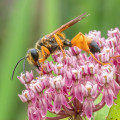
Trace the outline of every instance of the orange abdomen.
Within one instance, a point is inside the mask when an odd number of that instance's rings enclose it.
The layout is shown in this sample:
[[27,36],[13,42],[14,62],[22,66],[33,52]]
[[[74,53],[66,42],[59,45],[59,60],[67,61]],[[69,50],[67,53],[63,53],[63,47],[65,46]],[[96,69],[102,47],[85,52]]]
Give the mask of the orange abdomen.
[[86,36],[81,33],[78,33],[71,41],[72,46],[76,46],[82,50],[86,51],[87,53],[92,52],[92,53],[99,52],[100,52],[100,49],[96,42],[90,38]]

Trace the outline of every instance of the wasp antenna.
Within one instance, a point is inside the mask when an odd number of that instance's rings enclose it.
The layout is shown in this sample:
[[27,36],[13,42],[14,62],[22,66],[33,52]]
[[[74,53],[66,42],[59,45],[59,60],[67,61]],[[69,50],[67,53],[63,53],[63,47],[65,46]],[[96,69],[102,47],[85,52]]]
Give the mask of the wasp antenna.
[[11,80],[13,79],[14,73],[18,64],[24,59],[26,58],[26,56],[22,58],[16,63],[16,64],[13,70],[13,71],[12,75]]
[[23,67],[23,72],[25,75],[25,79],[26,77],[25,65],[26,59],[27,57],[24,58]]

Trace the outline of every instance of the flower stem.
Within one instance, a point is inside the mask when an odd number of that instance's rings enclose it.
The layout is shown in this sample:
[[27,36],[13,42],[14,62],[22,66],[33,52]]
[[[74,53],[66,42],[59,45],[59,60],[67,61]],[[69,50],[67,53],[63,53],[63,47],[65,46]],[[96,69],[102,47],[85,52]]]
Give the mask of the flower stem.
[[99,110],[103,107],[104,107],[105,103],[104,101],[102,104],[100,103],[94,106],[96,107],[94,108],[93,112],[95,112]]
[[62,116],[52,117],[46,117],[46,120],[59,120],[70,116],[68,115],[64,115],[66,116]]
[[71,115],[71,116],[75,114],[75,112],[68,109],[64,106],[63,107],[63,108],[65,112],[67,115]]

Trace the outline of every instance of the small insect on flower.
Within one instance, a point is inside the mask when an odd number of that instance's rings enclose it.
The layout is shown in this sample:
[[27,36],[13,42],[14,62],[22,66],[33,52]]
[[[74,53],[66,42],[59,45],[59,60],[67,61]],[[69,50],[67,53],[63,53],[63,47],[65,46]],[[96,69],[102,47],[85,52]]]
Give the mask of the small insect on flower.
[[[13,71],[12,78],[13,80],[13,76],[16,68],[19,62],[23,60],[24,58],[24,64],[23,68],[25,73],[25,64],[26,58],[30,64],[33,64],[38,70],[41,66],[41,70],[42,72],[44,62],[50,55],[51,54],[55,53],[55,51],[60,50],[61,50],[63,54],[63,58],[65,58],[66,55],[64,51],[64,47],[71,47],[76,46],[81,49],[85,51],[89,54],[99,63],[103,65],[107,64],[109,63],[103,63],[96,59],[93,54],[97,52],[100,52],[100,49],[95,41],[90,38],[86,36],[81,33],[78,33],[71,41],[67,40],[62,32],[71,26],[80,21],[87,16],[85,12],[84,14],[81,15],[72,20],[67,23],[63,25],[59,28],[53,32],[45,36],[36,42],[35,47],[30,49],[27,51],[27,55],[23,58],[18,61]],[[42,66],[39,65],[42,64]]]

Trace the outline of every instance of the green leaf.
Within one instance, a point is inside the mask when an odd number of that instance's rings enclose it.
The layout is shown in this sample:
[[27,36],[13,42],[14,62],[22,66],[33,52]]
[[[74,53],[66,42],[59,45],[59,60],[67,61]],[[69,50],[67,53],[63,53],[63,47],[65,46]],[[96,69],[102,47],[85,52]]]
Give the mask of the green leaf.
[[106,104],[103,108],[98,111],[94,113],[94,119],[92,120],[105,120],[108,114],[109,110],[108,106]]
[[[93,116],[93,120],[105,120],[107,116],[109,111],[109,106],[108,108],[106,104],[103,108],[93,114],[94,118]],[[95,103],[99,103],[100,102],[102,98],[102,94],[100,94],[100,96],[96,99]]]
[[116,100],[114,100],[115,105],[114,103],[113,106],[111,108],[107,117],[107,120],[119,120],[120,118],[120,93],[119,93]]

